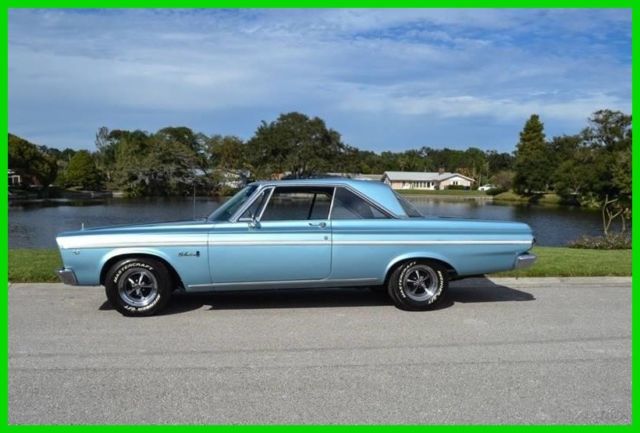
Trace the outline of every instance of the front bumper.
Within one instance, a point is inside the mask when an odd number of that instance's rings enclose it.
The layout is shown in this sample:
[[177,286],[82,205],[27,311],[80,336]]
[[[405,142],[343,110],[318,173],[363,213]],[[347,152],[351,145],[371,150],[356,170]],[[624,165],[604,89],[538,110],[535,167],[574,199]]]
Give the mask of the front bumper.
[[531,267],[533,265],[537,258],[538,257],[533,254],[529,253],[525,253],[518,256],[516,259],[514,268],[517,269],[522,269]]
[[70,285],[78,285],[78,283],[75,274],[72,269],[62,268],[64,269],[59,269],[57,272],[58,276],[62,282],[62,283]]

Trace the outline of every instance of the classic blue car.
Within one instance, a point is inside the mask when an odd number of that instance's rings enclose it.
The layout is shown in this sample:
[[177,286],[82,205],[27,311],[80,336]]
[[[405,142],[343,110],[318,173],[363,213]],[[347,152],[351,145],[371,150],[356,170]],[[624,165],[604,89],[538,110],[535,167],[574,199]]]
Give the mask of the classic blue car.
[[398,308],[409,310],[429,309],[442,297],[451,279],[530,266],[536,257],[528,252],[535,241],[530,227],[524,223],[425,218],[408,202],[383,183],[334,178],[326,179],[257,182],[249,185],[219,207],[207,219],[195,221],[89,229],[59,234],[57,238],[64,266],[58,273],[64,283],[76,285],[105,285],[107,297],[116,309],[126,315],[137,316],[154,314],[165,306],[174,290],[192,292],[252,289],[342,287],[366,286],[385,289]]

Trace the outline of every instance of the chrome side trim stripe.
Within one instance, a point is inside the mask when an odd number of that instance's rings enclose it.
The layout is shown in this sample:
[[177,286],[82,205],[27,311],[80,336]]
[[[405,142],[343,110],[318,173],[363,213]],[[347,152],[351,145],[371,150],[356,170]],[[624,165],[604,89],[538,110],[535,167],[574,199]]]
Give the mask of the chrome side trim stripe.
[[278,246],[289,245],[294,246],[335,245],[459,245],[532,245],[532,240],[382,240],[378,241],[360,240],[340,240],[336,241],[324,240],[276,240],[250,241],[236,240],[207,242],[202,240],[139,240],[115,241],[107,239],[100,240],[83,239],[79,236],[78,239],[70,238],[58,241],[63,249],[89,248],[162,247],[196,246],[204,248],[208,246]]
[[331,245],[331,241],[327,240],[310,240],[306,241],[294,240],[266,240],[264,241],[214,241],[210,243],[210,246],[231,246],[235,245],[258,246],[281,245],[297,245],[301,246],[308,245]]
[[137,239],[131,239],[131,236],[120,236],[116,239],[109,236],[80,236],[62,237],[57,239],[59,246],[64,249],[89,248],[109,248],[132,247],[180,246],[198,246],[207,247],[207,236],[176,236],[172,238],[167,238],[162,235],[151,238],[141,237]]
[[420,245],[443,244],[520,244],[532,244],[532,241],[528,240],[423,240],[425,241],[417,240],[392,240],[370,241],[345,240],[343,241],[333,241],[333,245]]
[[503,244],[516,244],[529,245],[533,242],[529,240],[427,240],[423,241],[417,240],[388,240],[376,241],[358,240],[328,241],[316,240],[302,241],[288,241],[266,240],[264,241],[215,241],[210,244],[212,246],[224,246],[237,245],[254,246],[277,245],[337,245],[453,245],[494,244],[498,245]]
[[230,286],[248,286],[259,285],[263,286],[276,285],[291,285],[312,283],[346,284],[360,282],[375,282],[379,280],[375,278],[355,278],[353,279],[340,279],[334,280],[328,279],[306,280],[292,280],[270,281],[261,281],[239,282],[214,283],[206,284],[202,284],[188,285],[189,288],[198,288]]

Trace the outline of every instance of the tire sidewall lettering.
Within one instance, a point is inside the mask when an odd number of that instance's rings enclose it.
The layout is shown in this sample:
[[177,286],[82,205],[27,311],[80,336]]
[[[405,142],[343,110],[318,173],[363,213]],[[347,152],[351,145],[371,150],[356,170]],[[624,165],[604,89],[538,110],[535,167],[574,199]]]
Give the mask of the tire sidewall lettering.
[[[413,261],[403,265],[403,269],[398,278],[397,283],[397,292],[403,301],[419,305],[429,305],[438,300],[444,288],[445,279],[441,269],[415,261]],[[416,265],[421,265],[428,266],[436,273],[438,280],[437,290],[434,296],[423,302],[419,302],[409,298],[405,292],[403,283],[407,272]]]
[[[135,268],[140,268],[145,269],[155,274],[155,270],[154,267],[146,263],[136,261],[131,262],[127,263],[117,269],[112,279],[113,284],[117,287],[120,279],[123,274],[128,270]],[[134,312],[143,312],[151,309],[155,307],[160,301],[163,297],[160,291],[158,291],[158,294],[150,304],[143,307],[137,307],[129,305],[120,298],[119,297],[119,301],[123,308],[129,311]]]

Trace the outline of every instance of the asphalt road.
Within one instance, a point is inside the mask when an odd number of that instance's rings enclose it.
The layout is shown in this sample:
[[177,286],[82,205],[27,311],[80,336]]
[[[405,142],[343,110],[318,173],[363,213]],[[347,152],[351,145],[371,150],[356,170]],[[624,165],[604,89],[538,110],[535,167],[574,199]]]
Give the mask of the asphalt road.
[[107,305],[102,288],[65,286],[58,284],[16,284],[9,287],[9,423],[332,423],[630,423],[631,411],[631,278],[519,279],[486,279],[455,282],[440,310],[414,313],[397,310],[384,297],[361,290],[326,290],[178,296],[164,315],[142,319],[125,318]]

